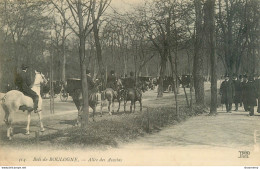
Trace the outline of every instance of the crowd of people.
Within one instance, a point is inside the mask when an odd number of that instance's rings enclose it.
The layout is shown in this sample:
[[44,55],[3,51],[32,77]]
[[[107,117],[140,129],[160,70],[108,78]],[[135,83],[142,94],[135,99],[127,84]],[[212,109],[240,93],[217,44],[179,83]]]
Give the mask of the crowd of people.
[[225,104],[227,112],[231,113],[233,102],[235,105],[235,111],[238,111],[238,106],[242,107],[243,106],[244,111],[248,111],[250,116],[254,115],[254,110],[255,106],[259,106],[257,108],[257,112],[260,113],[260,75],[252,75],[248,76],[245,74],[246,75],[242,75],[238,76],[234,75],[231,78],[229,75],[225,75],[225,80],[221,83],[220,90],[221,100],[221,104]]

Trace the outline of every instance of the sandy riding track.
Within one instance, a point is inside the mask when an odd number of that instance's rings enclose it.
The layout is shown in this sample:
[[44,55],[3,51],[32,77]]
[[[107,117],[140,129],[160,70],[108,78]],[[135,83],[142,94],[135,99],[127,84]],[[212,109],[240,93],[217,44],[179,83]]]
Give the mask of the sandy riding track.
[[[255,116],[248,116],[248,112],[244,112],[241,106],[237,112],[227,113],[220,108],[217,116],[208,116],[204,114],[192,117],[178,124],[164,128],[160,131],[152,134],[147,134],[128,143],[122,143],[116,148],[90,148],[74,149],[65,146],[63,150],[52,149],[50,142],[43,142],[50,146],[42,148],[40,144],[30,150],[26,149],[26,152],[22,147],[14,148],[4,142],[0,142],[1,146],[0,155],[4,152],[10,152],[5,155],[5,160],[1,159],[1,163],[12,162],[19,165],[82,165],[240,165],[245,166],[260,165],[260,114],[255,112]],[[47,135],[58,131],[58,130],[71,127],[76,117],[76,109],[72,102],[61,102],[56,98],[55,105],[56,110],[54,115],[49,114],[48,109],[49,104],[48,100],[44,100],[45,111],[44,120],[46,131],[43,135]],[[162,99],[156,99],[156,95],[152,90],[144,95],[144,105],[148,104],[155,107],[165,105],[170,105],[174,102],[172,93],[166,93]],[[23,133],[25,127],[26,114],[22,112],[17,117],[14,141],[20,138],[32,138],[36,135],[25,136]],[[77,162],[67,161],[51,161],[50,157],[75,157]],[[33,115],[31,131],[38,131],[37,115]],[[1,137],[5,137],[5,127],[2,121],[3,114],[1,114]],[[120,115],[109,116],[106,114],[102,117],[97,117],[97,120],[109,118],[115,118]],[[48,160],[44,162],[34,159],[34,157],[42,160],[45,156]],[[241,152],[249,152],[248,156],[241,156]],[[27,161],[23,163],[18,163],[21,157]],[[102,157],[105,161],[99,161]],[[140,108],[137,103],[137,110]]]

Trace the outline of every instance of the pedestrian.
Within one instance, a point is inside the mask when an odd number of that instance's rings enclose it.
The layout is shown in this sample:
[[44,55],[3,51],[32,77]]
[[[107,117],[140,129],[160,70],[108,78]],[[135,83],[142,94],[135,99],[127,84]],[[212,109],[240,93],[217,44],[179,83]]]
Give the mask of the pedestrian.
[[260,112],[260,74],[258,74],[255,80],[255,84],[256,88],[257,98],[258,103],[257,106],[258,104],[257,111],[259,114]]
[[257,102],[256,100],[257,96],[255,83],[254,81],[254,77],[252,76],[250,76],[247,83],[246,83],[245,87],[246,93],[245,98],[247,101],[247,111],[249,111],[249,115],[252,116],[254,115],[254,106],[257,106]]
[[241,82],[237,77],[236,75],[233,75],[233,82],[232,80],[234,87],[235,91],[234,95],[235,111],[238,111],[238,105],[241,104],[242,100],[241,102],[242,94],[242,89]]
[[231,113],[232,106],[234,94],[234,86],[231,79],[230,78],[228,74],[227,76],[226,74],[225,79],[221,84],[220,91],[221,98],[221,102],[223,105],[224,103],[226,107],[226,111],[230,113]]
[[246,84],[248,83],[248,77],[245,73],[243,76],[243,82],[241,83],[242,89],[242,100],[245,112],[246,111],[250,111],[248,109],[246,96],[247,94]]

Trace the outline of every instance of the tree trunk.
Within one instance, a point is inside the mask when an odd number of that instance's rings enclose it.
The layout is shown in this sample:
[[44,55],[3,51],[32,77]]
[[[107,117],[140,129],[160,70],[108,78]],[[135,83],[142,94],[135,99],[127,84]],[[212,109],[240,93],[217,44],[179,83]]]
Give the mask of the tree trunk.
[[[95,43],[96,47],[96,51],[97,59],[99,67],[99,73],[97,74],[104,72],[104,66],[102,58],[102,52],[99,36],[99,31],[97,26],[98,22],[99,21],[95,21],[94,23],[93,21],[93,28]],[[95,20],[94,16],[93,17]]]
[[210,114],[216,114],[217,112],[217,69],[217,59],[215,53],[216,42],[215,27],[215,12],[214,8],[215,4],[215,0],[207,0],[205,4],[205,17],[205,22],[207,27],[208,32],[206,33],[207,37],[209,43],[207,43],[208,45],[210,60],[211,70],[211,97],[210,110]]
[[165,56],[161,56],[160,72],[159,81],[158,89],[158,93],[157,97],[163,97],[163,93],[164,91],[163,86],[163,82],[165,74],[166,66],[167,58]]
[[83,100],[83,104],[81,116],[81,127],[84,128],[87,126],[89,112],[88,97],[88,89],[86,72],[87,66],[86,68],[85,57],[85,36],[83,24],[82,7],[82,5],[81,0],[79,0],[78,7],[79,25],[79,37],[80,41],[79,52],[80,61],[81,71],[82,91]]
[[63,25],[62,40],[62,53],[61,68],[61,81],[65,82],[66,80],[66,71],[65,73],[66,69],[66,64],[65,49],[65,44],[66,36],[65,38],[66,34],[66,22],[64,22]]
[[203,20],[202,7],[201,0],[194,0],[195,5],[196,19],[195,28],[196,26],[196,33],[195,37],[196,37],[195,41],[194,62],[193,71],[194,83],[195,95],[196,103],[200,105],[204,105],[204,87],[203,68],[203,63],[204,63],[202,46],[203,38],[203,31],[202,18]]

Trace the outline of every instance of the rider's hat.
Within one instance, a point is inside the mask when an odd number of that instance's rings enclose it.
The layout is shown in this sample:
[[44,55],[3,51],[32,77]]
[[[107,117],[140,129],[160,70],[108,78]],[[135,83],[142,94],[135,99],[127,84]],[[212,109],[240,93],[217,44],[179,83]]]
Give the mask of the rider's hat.
[[224,77],[229,77],[229,74],[227,72]]
[[115,73],[114,70],[111,70],[110,73],[112,75]]
[[21,69],[24,70],[28,68],[30,66],[23,64],[22,63]]
[[86,74],[89,74],[90,72],[90,70],[86,69]]

